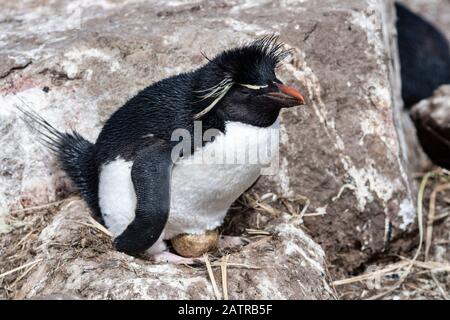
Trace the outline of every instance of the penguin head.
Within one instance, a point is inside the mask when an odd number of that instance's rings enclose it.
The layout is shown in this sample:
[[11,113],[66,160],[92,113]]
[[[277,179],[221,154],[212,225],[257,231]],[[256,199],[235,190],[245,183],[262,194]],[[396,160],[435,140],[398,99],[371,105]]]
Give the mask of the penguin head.
[[199,81],[201,89],[195,91],[202,101],[202,108],[194,117],[199,119],[211,111],[226,121],[237,121],[262,127],[269,126],[276,120],[281,109],[304,104],[304,97],[295,89],[284,85],[277,77],[275,73],[276,67],[288,53],[282,49],[283,44],[278,42],[276,36],[268,36],[255,41],[247,45],[222,52],[201,69]]

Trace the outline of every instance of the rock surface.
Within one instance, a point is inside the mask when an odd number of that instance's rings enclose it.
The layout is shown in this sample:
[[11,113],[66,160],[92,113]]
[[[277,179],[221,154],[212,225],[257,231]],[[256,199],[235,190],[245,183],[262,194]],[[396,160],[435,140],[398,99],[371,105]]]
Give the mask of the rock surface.
[[[51,202],[70,193],[70,183],[51,157],[29,133],[14,111],[14,105],[28,105],[46,118],[59,129],[73,128],[93,141],[109,115],[140,89],[157,80],[197,67],[205,61],[201,53],[211,56],[222,50],[269,33],[277,33],[293,52],[277,72],[286,83],[301,88],[307,99],[307,107],[287,111],[282,114],[280,169],[276,176],[262,177],[255,190],[261,194],[273,192],[281,198],[297,199],[300,195],[311,200],[307,213],[319,213],[316,217],[305,216],[306,226],[325,250],[332,264],[343,270],[351,270],[373,254],[383,250],[392,223],[394,237],[413,224],[415,212],[404,162],[403,137],[396,131],[398,96],[398,67],[393,35],[393,7],[390,1],[273,1],[227,0],[214,2],[204,1],[60,1],[50,6],[43,1],[7,2],[0,13],[0,62],[0,137],[2,145],[0,187],[0,218],[11,209]],[[321,274],[324,265],[322,252],[298,227],[298,223],[280,222],[277,228],[284,228],[288,235],[273,246],[289,251],[295,258],[270,252],[261,259],[279,267],[276,275],[246,272],[249,285],[230,283],[235,298],[330,298]],[[83,279],[81,285],[93,284],[100,292],[87,291],[83,296],[124,298],[133,296],[133,290],[126,291],[122,286],[141,286],[140,293],[147,292],[143,297],[156,298],[159,293],[152,291],[155,274],[163,276],[160,283],[179,277],[181,284],[169,283],[164,297],[206,298],[213,296],[204,271],[198,279],[175,266],[140,266],[147,282],[128,273],[129,282],[122,282],[123,275],[108,273],[110,291],[105,291],[105,285],[95,272]],[[64,289],[67,284],[48,278],[44,285],[54,289],[40,291],[45,294]],[[110,259],[131,262],[131,258],[109,251]],[[83,274],[81,259],[68,274]],[[257,254],[249,248],[237,257]],[[31,290],[26,292],[27,297],[37,293]],[[291,233],[294,240],[290,246],[288,241]],[[312,264],[312,272],[303,273]],[[265,288],[258,290],[257,283]]]
[[[299,56],[285,66],[285,80],[300,82],[307,90],[309,98],[309,108],[287,112],[282,115],[283,126],[280,175],[267,178],[267,183],[262,184],[261,190],[273,190],[287,197],[306,196],[310,201],[309,212],[323,215],[305,218],[305,224],[314,237],[324,248],[333,267],[338,265],[341,271],[351,270],[373,255],[386,249],[390,240],[394,239],[410,228],[415,218],[414,197],[406,163],[408,149],[402,129],[399,68],[394,23],[395,14],[389,3],[377,1],[356,1],[350,6],[336,4],[322,19],[313,15],[318,3],[306,2],[308,14],[306,18],[316,20],[315,29],[301,40],[289,38]],[[307,29],[301,25],[300,30]]]
[[[28,275],[12,298],[50,297],[63,294],[70,298],[105,299],[214,299],[215,295],[205,266],[196,267],[178,266],[170,264],[155,264],[143,258],[136,258],[112,250],[110,238],[92,227],[92,222],[87,214],[87,208],[82,200],[70,198],[57,211],[51,218],[48,225],[38,233],[36,255],[27,262],[39,261]],[[267,230],[272,233],[274,237],[265,237],[246,246],[241,250],[231,254],[227,262],[227,291],[230,299],[334,299],[334,293],[328,285],[323,250],[300,229],[298,218],[285,216],[267,226]],[[221,260],[212,263],[215,278],[221,295],[223,291],[222,283]]]

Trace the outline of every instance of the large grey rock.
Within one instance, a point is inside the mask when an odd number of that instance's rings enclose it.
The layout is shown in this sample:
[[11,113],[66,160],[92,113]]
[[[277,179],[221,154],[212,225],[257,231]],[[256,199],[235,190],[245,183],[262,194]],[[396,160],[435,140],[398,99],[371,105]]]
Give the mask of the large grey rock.
[[[300,88],[306,96],[308,106],[287,111],[282,114],[280,171],[274,176],[263,177],[255,190],[261,193],[273,192],[282,197],[295,198],[301,195],[310,199],[309,212],[323,212],[323,216],[305,218],[306,226],[326,251],[331,262],[343,270],[352,269],[374,253],[383,250],[391,223],[394,227],[394,236],[402,232],[414,221],[414,209],[403,157],[403,139],[396,129],[397,116],[394,108],[398,100],[398,73],[393,34],[393,7],[391,2],[370,0],[330,1],[226,1],[124,1],[60,1],[50,6],[40,1],[25,4],[17,1],[4,3],[0,17],[0,25],[2,50],[0,54],[0,131],[3,150],[1,154],[0,207],[3,214],[12,208],[50,202],[65,195],[71,189],[67,179],[55,166],[55,162],[28,132],[14,111],[14,104],[28,104],[60,129],[72,127],[94,141],[103,122],[130,97],[145,86],[157,80],[198,66],[205,62],[201,52],[211,56],[220,51],[268,33],[277,33],[293,52],[277,72],[284,81]],[[305,291],[288,286],[282,271],[270,276],[267,287],[283,289],[271,295],[282,298],[295,297],[323,298],[328,296],[324,287],[319,286],[320,293],[312,293],[308,278],[315,286],[323,280],[316,271],[301,277],[301,262],[303,258],[317,266],[323,266],[318,247],[313,248],[314,258],[305,257],[301,236],[294,243],[299,247],[289,251],[297,256],[288,267],[300,266],[289,277],[305,286]],[[266,297],[262,291],[249,296],[244,291],[239,297]],[[286,223],[286,227],[301,232],[298,225]],[[280,246],[288,244],[281,238]],[[199,294],[185,297],[204,297]],[[113,297],[119,298],[121,290]],[[284,258],[281,251],[277,257]]]
[[[301,83],[306,88],[309,98],[309,108],[299,109],[283,113],[282,118],[283,127],[280,174],[267,179],[260,189],[276,191],[287,197],[306,196],[311,202],[309,212],[323,213],[322,216],[305,218],[305,224],[317,241],[324,247],[332,266],[344,271],[352,269],[374,254],[384,251],[391,241],[409,229],[415,218],[414,197],[406,163],[408,149],[402,127],[399,69],[394,23],[395,15],[390,2],[380,1],[334,3],[326,13],[314,11],[320,7],[317,2],[305,2],[307,15],[301,18],[303,24],[310,20],[317,22],[304,37],[289,37],[289,43],[294,46],[298,56],[285,66],[285,80]],[[301,25],[300,30],[307,31],[307,26]]]

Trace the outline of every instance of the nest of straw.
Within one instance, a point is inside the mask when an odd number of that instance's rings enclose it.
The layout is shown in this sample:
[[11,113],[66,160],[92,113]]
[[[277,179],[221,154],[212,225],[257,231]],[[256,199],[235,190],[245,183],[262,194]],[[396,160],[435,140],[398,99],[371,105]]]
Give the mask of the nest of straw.
[[[86,257],[95,257],[112,249],[110,237],[105,229],[88,216],[88,221],[72,221],[80,225],[79,231],[63,242],[55,241],[43,244],[39,237],[41,233],[51,222],[61,206],[66,205],[79,198],[71,197],[63,200],[34,207],[30,207],[12,211],[6,218],[6,223],[12,227],[10,232],[3,234],[0,238],[0,298],[14,299],[19,298],[18,293],[27,276],[36,268],[43,259],[41,254],[44,247],[54,249],[60,254],[55,254],[48,259],[53,259],[56,267],[50,272],[57,273],[61,264],[75,258],[82,253]],[[66,250],[69,246],[72,250]]]

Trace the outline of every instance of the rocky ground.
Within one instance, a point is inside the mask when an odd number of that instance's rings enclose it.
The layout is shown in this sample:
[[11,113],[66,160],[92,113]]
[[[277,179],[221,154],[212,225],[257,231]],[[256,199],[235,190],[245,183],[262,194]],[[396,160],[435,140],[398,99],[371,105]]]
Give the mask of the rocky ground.
[[[423,193],[419,193],[423,199],[424,207],[422,212],[423,228],[416,230],[407,237],[403,237],[400,244],[381,254],[374,257],[352,276],[333,281],[332,284],[341,299],[391,299],[398,300],[421,299],[431,299],[448,300],[450,291],[449,262],[450,227],[449,208],[449,173],[436,168],[428,181]],[[417,181],[421,183],[425,175],[418,175]],[[421,232],[423,239],[422,246],[419,246]]]
[[[2,260],[0,266],[3,270],[11,270],[18,266],[24,269],[0,279],[2,297],[18,299],[64,294],[74,298],[107,299],[210,299],[214,298],[247,299],[329,299],[335,297],[335,292],[327,284],[329,280],[325,266],[323,250],[297,227],[300,223],[298,217],[284,216],[274,217],[271,223],[264,223],[264,231],[247,228],[244,233],[249,242],[245,247],[229,251],[214,251],[207,259],[208,263],[191,266],[177,266],[169,264],[154,264],[145,256],[133,257],[114,251],[108,232],[85,214],[88,209],[78,197],[71,197],[62,201],[30,210],[12,211],[7,220],[14,230],[2,237]],[[207,270],[207,266],[211,267],[211,274]],[[213,283],[218,286],[216,291]]]
[[[399,238],[398,245],[394,245],[384,253],[375,256],[356,270],[354,276],[333,281],[340,298],[345,299],[443,299],[448,300],[450,292],[449,264],[450,222],[449,214],[448,174],[439,173],[429,180],[423,195],[424,201],[423,218],[424,222],[422,231],[424,239],[423,246],[419,248],[419,229],[414,230],[411,234]],[[446,0],[402,0],[403,4],[432,23],[442,31],[450,42],[450,2]],[[425,172],[432,172],[439,169],[433,168],[426,156],[422,152],[415,138],[415,131],[409,120],[409,114],[405,114],[403,118],[403,127],[409,148],[408,153],[408,161],[411,167],[410,172],[418,184],[422,181]],[[448,86],[439,89],[434,97],[420,103],[426,105],[431,103],[442,104],[442,109],[448,98]],[[412,265],[408,265],[408,259],[414,258],[418,259]]]
[[[0,298],[29,298],[60,295],[72,298],[160,298],[313,299],[360,298],[445,298],[448,293],[448,218],[445,192],[436,192],[436,205],[430,204],[435,186],[447,184],[445,173],[431,179],[423,195],[427,203],[421,215],[425,218],[432,211],[435,221],[432,240],[423,243],[429,252],[425,258],[423,249],[413,262],[419,242],[415,205],[421,176],[429,167],[412,166],[407,156],[417,143],[402,118],[393,7],[390,1],[234,1],[52,1],[6,2],[0,14],[0,139],[2,146],[0,159]],[[292,52],[278,71],[280,79],[301,89],[307,100],[307,107],[282,113],[280,167],[275,175],[265,176],[233,206],[223,232],[247,237],[250,243],[239,250],[212,252],[204,264],[192,267],[152,264],[146,256],[132,257],[113,251],[108,233],[91,219],[87,210],[50,154],[38,144],[18,117],[14,107],[26,105],[40,113],[59,129],[73,128],[93,141],[109,115],[140,89],[157,80],[201,65],[205,61],[202,52],[209,55],[269,33],[276,33]],[[423,1],[413,1],[415,8],[431,7]],[[449,2],[435,1],[440,7]]]

